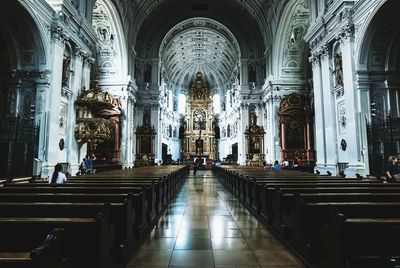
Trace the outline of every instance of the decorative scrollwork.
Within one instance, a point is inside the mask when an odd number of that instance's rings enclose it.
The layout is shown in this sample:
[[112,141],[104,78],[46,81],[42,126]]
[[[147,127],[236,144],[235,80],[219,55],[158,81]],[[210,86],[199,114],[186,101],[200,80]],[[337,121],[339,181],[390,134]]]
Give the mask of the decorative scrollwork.
[[97,144],[102,143],[106,141],[111,140],[112,136],[111,128],[112,126],[110,121],[106,119],[100,118],[82,118],[77,120],[77,125],[75,129],[75,138],[79,144],[89,143],[93,146],[96,147]]

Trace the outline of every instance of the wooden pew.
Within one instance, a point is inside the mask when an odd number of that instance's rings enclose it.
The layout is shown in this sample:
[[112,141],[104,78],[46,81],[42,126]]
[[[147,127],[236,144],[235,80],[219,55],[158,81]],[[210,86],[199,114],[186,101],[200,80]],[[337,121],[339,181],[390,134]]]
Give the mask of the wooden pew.
[[93,184],[93,186],[104,185],[108,186],[112,184],[125,187],[127,186],[152,187],[154,191],[151,198],[154,198],[153,202],[156,213],[160,213],[172,197],[172,192],[167,191],[170,189],[171,185],[167,185],[170,183],[170,180],[159,178],[148,178],[150,179],[143,178],[127,179],[129,178],[119,179],[121,178],[109,179],[103,178],[103,179],[83,177],[84,178],[72,178],[67,180],[67,185],[74,185],[79,186],[79,184]]
[[57,228],[52,230],[44,237],[43,236],[44,241],[40,243],[37,247],[31,250],[25,250],[22,246],[20,251],[15,251],[11,252],[4,248],[0,254],[0,267],[5,268],[38,268],[59,267],[72,268],[72,266],[66,264],[70,261],[67,259],[62,260],[62,252],[63,234],[64,230]]
[[[140,237],[149,227],[151,223],[149,221],[150,217],[148,212],[151,210],[148,203],[144,192],[141,188],[135,189],[124,187],[114,187],[110,188],[100,187],[92,187],[88,188],[80,187],[60,187],[52,185],[49,185],[41,187],[4,187],[0,188],[0,197],[4,194],[47,194],[45,193],[56,195],[62,194],[77,195],[77,201],[80,195],[89,195],[95,193],[96,195],[113,194],[122,194],[124,195],[131,194],[133,200],[132,201],[133,211],[135,219],[134,227],[135,231],[135,236]],[[82,197],[86,199],[89,197]]]
[[[337,253],[340,247],[335,239],[342,239],[345,235],[340,236],[332,231],[338,229],[332,227],[332,222],[329,211],[333,207],[351,220],[355,219],[366,224],[365,230],[358,235],[364,238],[368,236],[376,222],[380,223],[386,221],[378,218],[390,217],[390,222],[396,222],[400,217],[400,186],[384,184],[377,180],[342,179],[331,177],[320,177],[313,174],[301,176],[288,172],[279,172],[279,174],[265,174],[255,170],[237,168],[233,171],[218,169],[214,172],[220,177],[221,182],[249,208],[258,215],[290,246],[300,254],[308,263],[312,267],[396,267],[387,263],[389,256],[378,250],[367,252],[366,248],[355,243],[350,247],[345,247],[343,252]],[[331,226],[328,232],[324,232],[325,238],[330,237],[329,243],[326,239],[322,240],[319,230],[325,226]],[[400,256],[399,250],[390,252],[391,256]],[[397,240],[390,239],[397,250],[399,244]],[[326,252],[336,251],[335,255],[328,257]],[[358,247],[364,249],[357,251],[353,249]],[[397,232],[392,232],[391,235],[397,236]],[[391,258],[396,260],[400,263],[400,258]],[[342,260],[338,263],[335,259]],[[378,240],[374,241],[379,244]],[[400,228],[399,224],[396,228]],[[353,240],[357,240],[356,236]]]
[[370,184],[366,183],[352,184],[354,183],[344,184],[329,183],[325,184],[299,184],[295,185],[291,184],[270,186],[264,185],[261,195],[261,216],[265,218],[269,222],[271,222],[282,217],[281,215],[293,208],[295,203],[294,195],[296,192],[303,193],[318,193],[339,192],[343,193],[348,192],[391,192],[391,193],[400,191],[400,187],[394,187],[393,185],[374,183]]
[[380,184],[379,187],[374,187],[354,186],[352,185],[348,187],[344,185],[340,187],[333,184],[328,184],[318,187],[309,187],[311,186],[304,187],[300,186],[296,188],[287,188],[283,187],[269,190],[265,206],[267,211],[262,211],[262,215],[267,218],[274,228],[282,235],[286,237],[289,235],[289,229],[291,216],[296,204],[295,199],[296,193],[346,193],[350,192],[357,193],[397,193],[400,191],[400,187],[393,188],[386,184]]
[[45,235],[51,230],[55,228],[62,228],[65,230],[64,243],[62,248],[63,256],[73,260],[73,267],[98,267],[103,268],[110,267],[114,267],[111,254],[111,249],[114,238],[113,228],[108,223],[109,216],[107,207],[104,207],[96,216],[92,217],[61,218],[33,217],[0,217],[0,252],[4,249],[11,251],[21,251],[21,249],[32,248],[39,244]]
[[[161,210],[161,192],[156,190],[154,184],[151,182],[125,183],[92,183],[69,183],[57,185],[58,188],[87,188],[96,189],[97,193],[99,188],[110,189],[117,187],[122,189],[126,189],[125,193],[136,193],[144,191],[147,205],[147,220],[149,225],[155,221],[156,216]],[[53,188],[53,185],[45,184],[29,184],[29,186],[36,187],[46,187]],[[10,185],[10,187],[22,187],[24,186],[18,185]]]
[[295,215],[291,229],[293,229],[293,236],[288,241],[304,256],[310,261],[315,262],[320,260],[321,239],[318,230],[325,224],[327,224],[331,221],[330,216],[330,210],[333,206],[337,210],[347,214],[352,217],[380,217],[380,218],[388,216],[395,217],[395,216],[400,217],[400,199],[398,194],[384,196],[382,195],[373,197],[371,193],[371,200],[368,200],[368,196],[364,196],[365,201],[360,197],[353,202],[341,201],[339,197],[333,199],[329,202],[304,202],[300,196],[298,199],[298,203],[296,206]]
[[[104,207],[107,203],[88,203],[66,202],[60,202],[56,203],[47,201],[48,202],[0,202],[0,217],[85,217],[94,215]],[[132,199],[126,199],[121,202],[115,202],[108,204],[109,208],[110,224],[114,225],[115,235],[115,240],[113,246],[113,255],[116,261],[120,262],[123,258],[127,257],[134,244],[135,240],[133,234],[134,217],[132,213],[131,205]]]
[[[298,185],[301,184],[313,184],[320,185],[324,184],[339,185],[343,184],[344,186],[348,186],[352,183],[366,183],[359,180],[337,179],[316,178],[310,179],[311,178],[303,179],[294,179],[292,178],[275,180],[277,179],[256,179],[256,178],[252,181],[250,178],[245,185],[245,188],[243,189],[245,197],[245,202],[247,205],[258,213],[260,213],[262,206],[261,201],[266,197],[261,196],[266,193],[263,193],[263,188],[273,186],[277,187],[282,185],[290,187],[290,184]],[[378,183],[377,181],[375,182],[367,182],[370,183]]]
[[[82,229],[87,228],[85,232],[81,231],[81,238],[86,234],[90,236],[85,242],[86,246],[82,246],[80,251],[69,249],[74,247],[70,240],[65,248],[66,252],[72,256],[84,251],[88,248],[93,249],[88,243],[94,243],[104,249],[99,251],[91,250],[91,257],[96,251],[101,258],[95,258],[99,262],[94,264],[84,260],[76,263],[74,267],[114,267],[122,262],[115,263],[111,255],[117,252],[121,260],[128,255],[129,243],[142,238],[144,233],[155,221],[157,217],[167,205],[168,201],[176,194],[188,172],[188,167],[170,169],[164,167],[158,170],[157,175],[150,170],[138,172],[134,175],[122,172],[118,175],[111,178],[107,175],[92,177],[88,176],[70,179],[68,183],[63,185],[49,185],[45,180],[40,180],[7,184],[0,191],[0,228],[11,226],[11,222],[15,222],[14,227],[30,226],[39,233],[44,228],[56,223],[61,226],[68,227],[65,231],[69,232],[78,226]],[[87,209],[94,209],[109,202],[112,204],[107,207],[107,215],[112,214],[111,216],[105,216],[103,212],[94,217],[89,217]],[[109,235],[105,241],[112,243],[109,250],[105,250],[101,245],[101,235]],[[132,238],[133,228],[125,228],[128,226],[141,230]],[[110,217],[112,226],[107,223],[100,224],[105,219]],[[109,226],[107,230],[99,232],[103,225]],[[115,244],[111,235],[114,232],[113,226],[115,226]],[[140,228],[138,219],[143,218],[143,223]],[[35,241],[34,237],[28,237],[29,241]],[[121,253],[121,248],[125,248],[125,252]],[[13,241],[16,243],[8,245],[17,245],[18,241]],[[11,237],[4,240],[11,241]],[[84,258],[78,255],[79,260]],[[94,225],[90,229],[88,225]],[[80,247],[82,243],[77,243]],[[121,200],[124,195],[125,199]]]
[[399,267],[400,263],[400,217],[391,217],[391,214],[384,217],[364,217],[360,218],[348,216],[338,211],[331,223],[324,225],[321,231],[324,251],[326,254],[322,262],[322,267],[331,268],[343,267],[360,268],[393,267]]

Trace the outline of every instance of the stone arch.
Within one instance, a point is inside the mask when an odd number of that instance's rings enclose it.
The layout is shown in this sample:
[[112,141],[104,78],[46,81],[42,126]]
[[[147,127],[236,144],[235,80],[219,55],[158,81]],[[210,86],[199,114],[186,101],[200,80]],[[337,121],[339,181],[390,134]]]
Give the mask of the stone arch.
[[296,0],[288,3],[284,8],[274,41],[273,60],[273,69],[272,71],[275,75],[274,79],[295,78],[304,79],[305,73],[307,69],[308,47],[303,38],[306,33],[310,23],[310,12],[307,0]]
[[7,0],[2,3],[2,8],[0,11],[0,26],[2,30],[0,33],[0,44],[1,48],[0,57],[0,97],[1,95],[0,105],[2,108],[0,112],[0,117],[7,116],[14,116],[19,115],[25,119],[31,120],[33,116],[35,101],[36,87],[33,81],[43,75],[42,71],[46,68],[47,60],[47,56],[44,44],[45,42],[44,35],[41,25],[28,5],[14,1]]
[[370,174],[381,175],[383,165],[388,156],[397,153],[395,148],[399,148],[400,144],[398,136],[387,135],[387,130],[383,129],[390,127],[395,134],[399,129],[399,123],[393,123],[392,120],[398,121],[400,117],[400,83],[398,82],[400,78],[400,32],[398,28],[400,21],[396,12],[400,9],[400,3],[395,0],[382,0],[370,5],[372,12],[368,15],[365,25],[361,28],[357,39],[356,56],[355,54],[357,77],[357,85],[360,93],[361,107],[361,111],[369,124],[368,139],[366,137],[365,142],[368,146]]
[[98,66],[100,83],[109,80],[115,81],[116,78],[123,81],[127,79],[128,71],[127,48],[124,33],[120,16],[116,8],[112,2],[108,0],[97,0],[93,9],[93,28],[98,40],[97,50],[98,56]]
[[0,24],[2,28],[0,35],[4,40],[7,40],[6,44],[9,55],[10,68],[18,70],[23,69],[37,70],[45,67],[48,61],[47,59],[48,55],[44,45],[46,39],[46,34],[47,30],[42,26],[30,6],[23,2],[19,2],[7,0],[2,3],[2,9],[0,12]]
[[357,46],[356,53],[356,59],[357,69],[360,70],[365,70],[364,60],[366,59],[366,54],[368,51],[365,47],[370,43],[372,36],[370,32],[371,31],[371,27],[373,27],[373,21],[376,17],[377,13],[381,10],[382,6],[389,0],[380,0],[375,6],[369,14],[364,23],[359,30],[359,33],[356,39],[356,43],[362,45]]
[[[369,93],[369,97],[368,104],[373,103],[381,105],[374,108],[380,113],[376,113],[375,118],[371,117],[370,105],[363,106],[365,111],[371,119],[376,119],[385,120],[389,114],[389,110],[393,117],[400,117],[400,108],[396,94],[399,89],[398,79],[400,78],[400,59],[399,55],[400,45],[400,32],[396,29],[399,22],[392,6],[400,7],[399,3],[394,0],[383,1],[377,5],[372,17],[368,19],[368,25],[363,30],[359,39],[362,43],[359,44],[357,57],[358,79],[361,87],[366,86]],[[383,102],[379,100],[387,100]]]

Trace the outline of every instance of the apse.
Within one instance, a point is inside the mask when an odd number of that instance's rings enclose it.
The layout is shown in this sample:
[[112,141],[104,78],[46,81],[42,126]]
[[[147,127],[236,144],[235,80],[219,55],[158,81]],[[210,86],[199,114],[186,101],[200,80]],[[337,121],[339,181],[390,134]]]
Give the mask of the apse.
[[238,42],[229,29],[217,21],[206,18],[193,18],[185,21],[178,24],[169,31],[163,40],[161,45],[160,52],[161,65],[163,77],[171,87],[177,88],[179,92],[185,93],[190,88],[190,84],[194,81],[196,73],[201,72],[204,76],[206,83],[212,92],[222,94],[224,88],[233,81],[239,72],[240,50]]

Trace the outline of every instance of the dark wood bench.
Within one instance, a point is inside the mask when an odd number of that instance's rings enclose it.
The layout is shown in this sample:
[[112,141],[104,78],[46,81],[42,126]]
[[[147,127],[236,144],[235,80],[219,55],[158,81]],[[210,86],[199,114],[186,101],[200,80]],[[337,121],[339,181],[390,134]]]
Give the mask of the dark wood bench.
[[[249,207],[253,209],[259,213],[261,209],[261,203],[263,191],[263,187],[271,187],[275,188],[281,186],[286,186],[290,187],[290,184],[296,185],[303,184],[312,184],[321,185],[323,184],[350,185],[353,183],[366,183],[359,180],[337,179],[333,178],[327,179],[319,178],[315,178],[311,179],[307,178],[308,179],[278,179],[280,180],[272,179],[253,179],[255,180],[248,179],[244,185],[242,190],[244,196],[243,197],[245,202]],[[376,182],[367,182],[370,183],[378,183]]]
[[145,178],[140,178],[130,179],[126,178],[122,179],[118,178],[112,179],[100,178],[92,178],[84,177],[82,178],[71,178],[67,180],[67,185],[80,184],[107,185],[108,186],[112,184],[119,186],[130,186],[148,187],[150,184],[154,191],[154,201],[156,213],[161,212],[171,198],[174,193],[170,190],[172,186],[171,185],[170,180],[158,178],[157,179]]
[[[106,203],[97,203],[57,202],[59,203],[46,201],[48,202],[0,202],[0,217],[80,217],[84,217],[96,215],[101,210],[102,210]],[[134,216],[132,213],[131,205],[132,199],[126,199],[121,202],[117,202],[109,203],[109,222],[114,226],[115,234],[115,240],[113,246],[113,255],[117,262],[128,256],[129,252],[134,245],[135,240],[133,234]]]
[[26,250],[22,247],[20,251],[14,251],[10,252],[9,250],[3,248],[3,250],[0,254],[0,267],[5,268],[38,268],[59,267],[72,268],[72,266],[68,265],[69,259],[62,259],[62,255],[63,231],[62,229],[57,228],[52,230],[44,237],[42,242],[36,247],[31,250]]
[[114,240],[114,234],[112,226],[108,222],[109,215],[107,209],[104,209],[94,217],[61,218],[15,217],[0,217],[0,251],[7,250],[11,252],[20,251],[33,248],[40,243],[49,231],[55,228],[62,228],[65,230],[64,241],[62,248],[63,257],[72,258],[74,267],[98,267],[103,268],[115,266],[112,260],[112,244]]
[[[142,188],[135,189],[124,187],[114,187],[110,188],[100,187],[92,187],[88,188],[80,187],[60,187],[56,186],[32,187],[6,187],[0,188],[0,196],[4,194],[50,194],[57,195],[61,194],[78,195],[76,196],[85,195],[89,195],[93,194],[97,195],[112,194],[131,194],[133,199],[132,204],[132,210],[134,211],[135,219],[134,227],[136,231],[136,236],[140,236],[148,229],[151,224],[151,215],[152,209],[149,205]],[[86,199],[89,197],[81,197]]]
[[355,192],[365,193],[372,192],[378,193],[387,192],[395,193],[400,191],[400,187],[393,187],[393,185],[374,183],[370,184],[366,183],[354,184],[353,183],[347,184],[339,184],[331,183],[329,184],[320,184],[310,185],[301,184],[295,185],[291,184],[275,186],[270,186],[264,185],[260,197],[261,210],[260,214],[266,220],[271,223],[276,219],[282,218],[280,215],[293,208],[295,204],[294,193],[323,193],[336,192],[338,193]]
[[389,216],[382,218],[375,217],[369,218],[364,217],[360,218],[348,216],[342,213],[337,213],[333,221],[322,228],[321,234],[323,238],[323,247],[326,253],[325,257],[322,262],[322,266],[327,268],[348,267],[356,268],[399,267],[400,263],[400,216],[393,217]]

